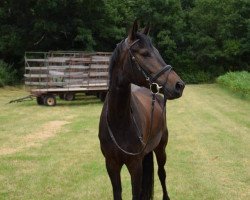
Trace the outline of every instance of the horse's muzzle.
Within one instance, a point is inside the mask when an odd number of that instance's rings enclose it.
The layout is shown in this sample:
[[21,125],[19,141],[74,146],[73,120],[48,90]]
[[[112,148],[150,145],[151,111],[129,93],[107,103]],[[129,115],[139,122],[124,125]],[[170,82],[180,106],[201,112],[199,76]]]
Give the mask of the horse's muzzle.
[[175,85],[175,92],[174,90],[176,97],[177,98],[178,98],[182,96],[183,91],[185,87],[185,83],[182,81],[178,81]]
[[160,92],[165,95],[166,95],[167,99],[171,100],[174,99],[181,97],[184,89],[185,87],[185,83],[183,81],[179,81],[173,86],[175,87],[170,87],[166,86],[162,88],[161,88]]

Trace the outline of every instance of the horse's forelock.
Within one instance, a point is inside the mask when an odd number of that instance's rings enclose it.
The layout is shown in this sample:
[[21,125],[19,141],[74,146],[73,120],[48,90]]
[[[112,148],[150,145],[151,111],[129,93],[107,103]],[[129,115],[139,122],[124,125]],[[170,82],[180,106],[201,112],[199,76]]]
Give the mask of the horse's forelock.
[[152,43],[150,39],[147,35],[141,33],[137,33],[137,37],[140,41],[142,43],[146,46],[152,47]]

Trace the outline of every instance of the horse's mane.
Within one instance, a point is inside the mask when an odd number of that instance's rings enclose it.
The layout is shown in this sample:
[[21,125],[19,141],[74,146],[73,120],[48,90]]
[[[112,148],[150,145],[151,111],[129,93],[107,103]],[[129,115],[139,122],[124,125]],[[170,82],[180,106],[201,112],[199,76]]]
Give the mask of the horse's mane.
[[111,59],[110,57],[109,72],[109,87],[111,86],[112,74],[113,69],[116,64],[116,62],[120,55],[122,48],[122,43],[124,42],[124,38],[120,43],[118,43],[115,49],[112,54]]

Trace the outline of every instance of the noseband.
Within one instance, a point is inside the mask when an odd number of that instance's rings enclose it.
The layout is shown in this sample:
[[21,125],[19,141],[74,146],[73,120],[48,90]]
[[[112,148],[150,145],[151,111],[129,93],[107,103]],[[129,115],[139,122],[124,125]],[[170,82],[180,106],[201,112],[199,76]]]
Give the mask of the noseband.
[[[167,80],[169,75],[172,69],[172,65],[167,65],[157,72],[156,74],[152,75],[149,73],[142,67],[133,54],[131,50],[132,46],[136,44],[139,40],[139,39],[135,40],[132,44],[128,45],[127,43],[127,39],[126,38],[125,42],[128,48],[129,53],[131,57],[132,61],[136,62],[137,69],[142,73],[145,78],[149,83],[150,89],[152,94],[151,109],[150,119],[151,119],[149,132],[145,143],[143,141],[141,137],[139,136],[141,143],[144,145],[140,151],[135,153],[124,150],[117,142],[114,136],[109,123],[108,116],[108,102],[107,100],[106,117],[106,121],[109,134],[113,142],[117,147],[119,149],[124,153],[128,155],[135,156],[142,154],[146,148],[148,144],[151,137],[153,125],[153,117],[156,98],[156,96],[159,92],[162,87],[166,87],[165,86],[167,82],[162,86],[161,86],[157,83],[156,82],[158,78],[166,72],[167,73]],[[162,108],[162,123],[164,119],[164,113],[166,105],[166,102],[167,98],[165,93],[164,96],[164,100]],[[132,113],[132,117],[138,131],[139,133],[140,131],[133,115]],[[131,62],[131,66],[132,68],[132,64]],[[107,97],[108,99],[108,94]]]

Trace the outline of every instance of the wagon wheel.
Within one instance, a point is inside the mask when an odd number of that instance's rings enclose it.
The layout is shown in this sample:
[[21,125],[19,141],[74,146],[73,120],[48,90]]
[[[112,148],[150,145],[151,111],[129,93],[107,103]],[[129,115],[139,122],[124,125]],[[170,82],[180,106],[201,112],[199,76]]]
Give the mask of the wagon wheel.
[[73,93],[65,93],[64,95],[64,99],[68,101],[73,101],[75,98],[75,94]]
[[36,98],[37,104],[40,105],[44,105],[44,100],[43,96],[39,96],[37,97]]
[[48,106],[55,106],[56,104],[56,99],[54,95],[48,95],[44,97],[44,104]]

